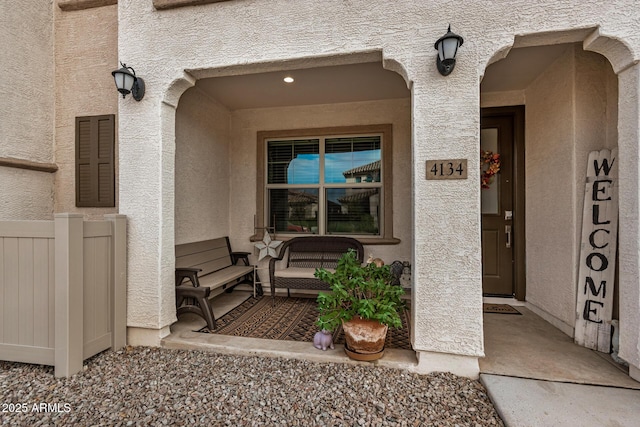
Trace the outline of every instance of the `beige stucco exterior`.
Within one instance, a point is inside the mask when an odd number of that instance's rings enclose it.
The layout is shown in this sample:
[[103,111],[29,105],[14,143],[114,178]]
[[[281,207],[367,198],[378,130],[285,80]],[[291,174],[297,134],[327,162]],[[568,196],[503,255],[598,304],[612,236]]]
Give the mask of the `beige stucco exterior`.
[[[55,159],[59,168],[55,181],[55,212],[81,212],[88,218],[100,218],[105,214],[117,212],[117,208],[77,208],[75,197],[75,160],[75,117],[113,114],[117,114],[117,97],[113,96],[113,79],[110,73],[118,65],[117,44],[118,35],[117,30],[117,4],[103,7],[66,12],[54,6],[55,18],[55,79]],[[117,168],[118,162],[116,157],[116,207],[118,198],[117,187]]]
[[[150,14],[150,6],[120,1],[120,10],[129,12],[120,16],[120,56],[133,56],[145,66],[148,86],[159,88],[140,104],[120,103],[120,138],[126,134],[130,144],[121,146],[120,157],[137,157],[142,134],[139,126],[133,126],[133,119],[161,132],[155,146],[146,151],[156,160],[148,163],[168,167],[146,171],[142,186],[155,195],[155,221],[147,217],[151,207],[136,205],[121,188],[121,213],[146,219],[139,231],[132,224],[134,237],[139,232],[140,241],[157,241],[153,254],[133,255],[138,266],[129,272],[135,283],[148,274],[159,258],[170,260],[173,236],[160,230],[172,227],[171,205],[175,195],[168,184],[174,146],[173,123],[181,93],[198,79],[220,75],[282,69],[296,65],[319,66],[342,62],[345,55],[376,51],[400,66],[412,87],[413,238],[414,292],[414,349],[423,352],[458,354],[473,358],[483,355],[481,310],[478,170],[471,170],[469,180],[456,182],[425,182],[423,164],[429,158],[467,158],[472,164],[478,161],[478,80],[495,54],[512,45],[517,34],[559,32],[559,37],[525,39],[532,44],[579,42],[591,37],[590,42],[599,47],[599,37],[590,35],[595,31],[623,39],[631,45],[636,37],[618,4],[595,13],[589,4],[512,4],[508,10],[470,7],[450,12],[446,20],[455,17],[456,28],[463,28],[467,42],[461,51],[456,72],[443,80],[433,66],[434,52],[429,47],[447,25],[432,18],[432,11],[445,12],[449,6],[434,1],[432,7],[414,8],[415,2],[397,2],[383,13],[372,12],[365,2],[301,3],[280,7],[279,2],[237,3],[203,6],[198,17],[188,13],[188,8]],[[142,314],[140,301],[131,300],[130,318],[135,326],[158,330],[173,321],[170,269],[157,271],[161,288],[151,296],[163,308],[157,321]],[[560,214],[571,227],[562,229],[571,249],[568,256],[575,260],[575,250],[578,204],[576,200]],[[132,51],[122,40],[147,31],[154,39],[153,48]],[[570,144],[555,148],[565,151],[573,164],[563,198],[574,188],[577,169],[576,148]],[[561,291],[562,308],[551,306],[549,312],[562,312],[561,319],[570,323],[570,315],[563,310],[576,292],[570,288]],[[122,166],[121,180],[132,180],[140,165]],[[235,238],[246,243],[253,221],[249,218]],[[566,281],[573,281],[576,267],[561,272]],[[635,58],[627,57],[613,69],[628,66]],[[281,31],[272,32],[273,26],[286,22]],[[571,69],[563,77],[574,81]],[[585,21],[592,23],[592,28],[584,31]],[[216,27],[215,36],[207,30]],[[571,55],[563,61],[576,61]],[[323,30],[330,27],[336,29],[328,33]],[[163,25],[169,19],[172,26]]]
[[[128,311],[129,343],[157,345],[176,319],[174,293],[174,244],[229,234],[234,250],[251,250],[256,198],[256,135],[257,131],[392,122],[394,131],[393,175],[394,233],[400,244],[368,246],[366,250],[386,260],[409,259],[413,267],[412,345],[417,353],[420,371],[447,370],[472,376],[478,373],[477,359],[483,356],[482,283],[479,168],[469,167],[468,180],[426,181],[425,162],[431,159],[467,159],[469,165],[479,164],[479,107],[525,105],[526,255],[527,303],[570,335],[574,326],[584,174],[589,150],[618,146],[620,183],[619,298],[621,357],[630,362],[632,375],[640,376],[640,223],[639,218],[640,36],[635,25],[639,16],[633,1],[594,2],[512,1],[458,5],[443,1],[306,1],[264,0],[231,1],[156,11],[151,1],[119,0],[118,4],[67,12],[33,1],[23,11],[9,10],[13,17],[25,20],[29,11],[50,30],[25,35],[17,30],[0,28],[18,47],[30,43],[30,57],[39,57],[25,77],[41,95],[38,100],[16,96],[14,110],[0,100],[0,108],[17,126],[0,128],[0,156],[58,163],[54,186],[51,174],[0,168],[0,177],[10,179],[15,189],[36,188],[37,209],[15,201],[16,190],[0,193],[0,216],[26,218],[73,210],[73,120],[74,116],[117,113],[119,183],[117,212],[129,217]],[[231,111],[196,86],[197,80],[222,76],[375,61],[403,76],[412,93],[408,99]],[[479,94],[479,84],[489,65],[507,56],[512,48],[562,44],[566,50],[523,90]],[[436,71],[433,45],[449,25],[465,38],[454,73],[444,78]],[[143,101],[117,98],[109,73],[120,59],[145,79],[147,91]],[[35,122],[23,127],[22,117],[36,107],[43,111]],[[76,81],[90,81],[85,90],[78,90]],[[105,211],[77,210],[90,216]]]
[[117,62],[117,5],[63,12],[51,1],[24,2],[18,9],[5,2],[0,6],[2,19],[0,35],[7,45],[3,50],[3,71],[12,77],[0,82],[3,100],[0,104],[0,114],[3,118],[0,127],[0,157],[45,164],[56,164],[56,173],[0,167],[0,176],[4,188],[13,190],[0,192],[0,218],[9,220],[52,219],[54,212],[79,212],[90,218],[99,218],[104,214],[117,212],[117,207],[84,209],[75,207],[75,116],[117,114],[117,100],[113,96],[113,80],[109,74]]
[[573,329],[575,321],[576,286],[579,257],[585,179],[587,159],[589,151],[615,147],[617,120],[617,87],[611,67],[601,55],[583,51],[578,45],[567,45],[566,50],[524,93],[526,110],[526,186],[527,301],[557,318]]
[[[0,91],[3,95],[0,104],[0,157],[52,164],[54,155],[53,133],[54,95],[51,89],[54,85],[54,59],[53,8],[50,2],[29,2],[22,7],[16,8],[6,1],[0,4],[0,37],[5,45],[0,63],[5,76],[12,76],[0,80]],[[26,219],[31,220],[52,219],[54,198],[53,185],[55,175],[46,172],[0,167],[0,181],[4,190],[0,192],[0,218],[10,220]],[[25,22],[33,24],[26,27]]]
[[223,236],[233,236],[230,232],[230,190],[232,177],[230,176],[231,136],[230,127],[231,113],[223,106],[213,100],[200,90],[194,87],[186,92],[181,99],[176,115],[176,171],[180,171],[175,174],[176,204],[175,236],[176,244],[180,244]]

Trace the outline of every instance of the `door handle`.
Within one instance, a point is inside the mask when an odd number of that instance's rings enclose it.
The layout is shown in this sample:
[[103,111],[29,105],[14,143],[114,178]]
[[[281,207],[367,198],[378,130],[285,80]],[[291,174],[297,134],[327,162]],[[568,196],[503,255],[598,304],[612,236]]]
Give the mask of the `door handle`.
[[511,248],[511,241],[512,227],[511,225],[507,225],[505,226],[506,240],[506,248]]

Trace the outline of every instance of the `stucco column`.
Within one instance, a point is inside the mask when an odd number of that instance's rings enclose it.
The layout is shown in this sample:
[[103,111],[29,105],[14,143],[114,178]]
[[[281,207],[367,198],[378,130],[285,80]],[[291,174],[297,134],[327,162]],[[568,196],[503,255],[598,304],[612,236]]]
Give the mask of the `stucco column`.
[[640,206],[640,153],[639,149],[640,135],[640,65],[636,64],[619,73],[618,117],[619,179],[619,245],[620,325],[620,347],[619,356],[630,364],[630,376],[640,382],[640,282],[638,278],[640,270],[640,222],[639,218]]
[[120,163],[119,212],[129,218],[128,239],[127,318],[128,333],[127,342],[133,345],[160,345],[160,339],[169,334],[169,327],[175,320],[174,269],[174,189],[175,135],[173,121],[167,126],[163,126],[162,116],[175,117],[175,108],[162,102],[157,89],[160,83],[147,81],[147,93],[142,101],[136,102],[130,96],[119,101],[119,159]]
[[[471,67],[459,67],[448,77],[439,76],[434,65],[428,69],[425,80],[414,79],[413,153],[414,157],[414,284],[413,305],[414,309],[413,344],[419,359],[419,370],[425,372],[442,370],[473,377],[479,373],[477,358],[483,355],[482,291],[480,223],[479,146],[479,100],[478,79]],[[426,180],[426,160],[467,159],[468,178],[459,180]]]

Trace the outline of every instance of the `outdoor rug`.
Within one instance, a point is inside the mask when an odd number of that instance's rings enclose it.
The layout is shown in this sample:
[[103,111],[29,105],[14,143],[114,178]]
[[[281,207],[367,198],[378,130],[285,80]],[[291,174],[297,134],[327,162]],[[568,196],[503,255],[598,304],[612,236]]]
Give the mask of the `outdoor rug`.
[[[234,309],[216,320],[217,329],[211,333],[244,337],[295,341],[312,343],[314,335],[319,330],[315,323],[318,315],[316,298],[276,297],[274,306],[269,295],[256,298],[251,297]],[[409,335],[409,313],[406,309],[401,315],[403,325],[401,329],[390,328],[388,332],[385,347],[411,350]],[[344,335],[341,327],[334,334],[334,344],[344,344]],[[197,332],[209,333],[206,326]]]
[[513,307],[507,304],[493,304],[483,303],[483,313],[487,313],[510,314],[521,315],[521,313]]

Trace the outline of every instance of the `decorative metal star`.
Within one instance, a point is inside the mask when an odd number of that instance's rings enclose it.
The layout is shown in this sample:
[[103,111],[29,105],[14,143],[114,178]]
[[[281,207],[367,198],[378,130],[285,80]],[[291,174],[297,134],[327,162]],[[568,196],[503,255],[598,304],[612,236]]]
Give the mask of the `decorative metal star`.
[[272,240],[268,232],[266,232],[262,241],[255,244],[255,247],[260,250],[258,258],[258,261],[262,260],[265,256],[276,257],[277,255],[276,248],[282,244],[281,241]]

